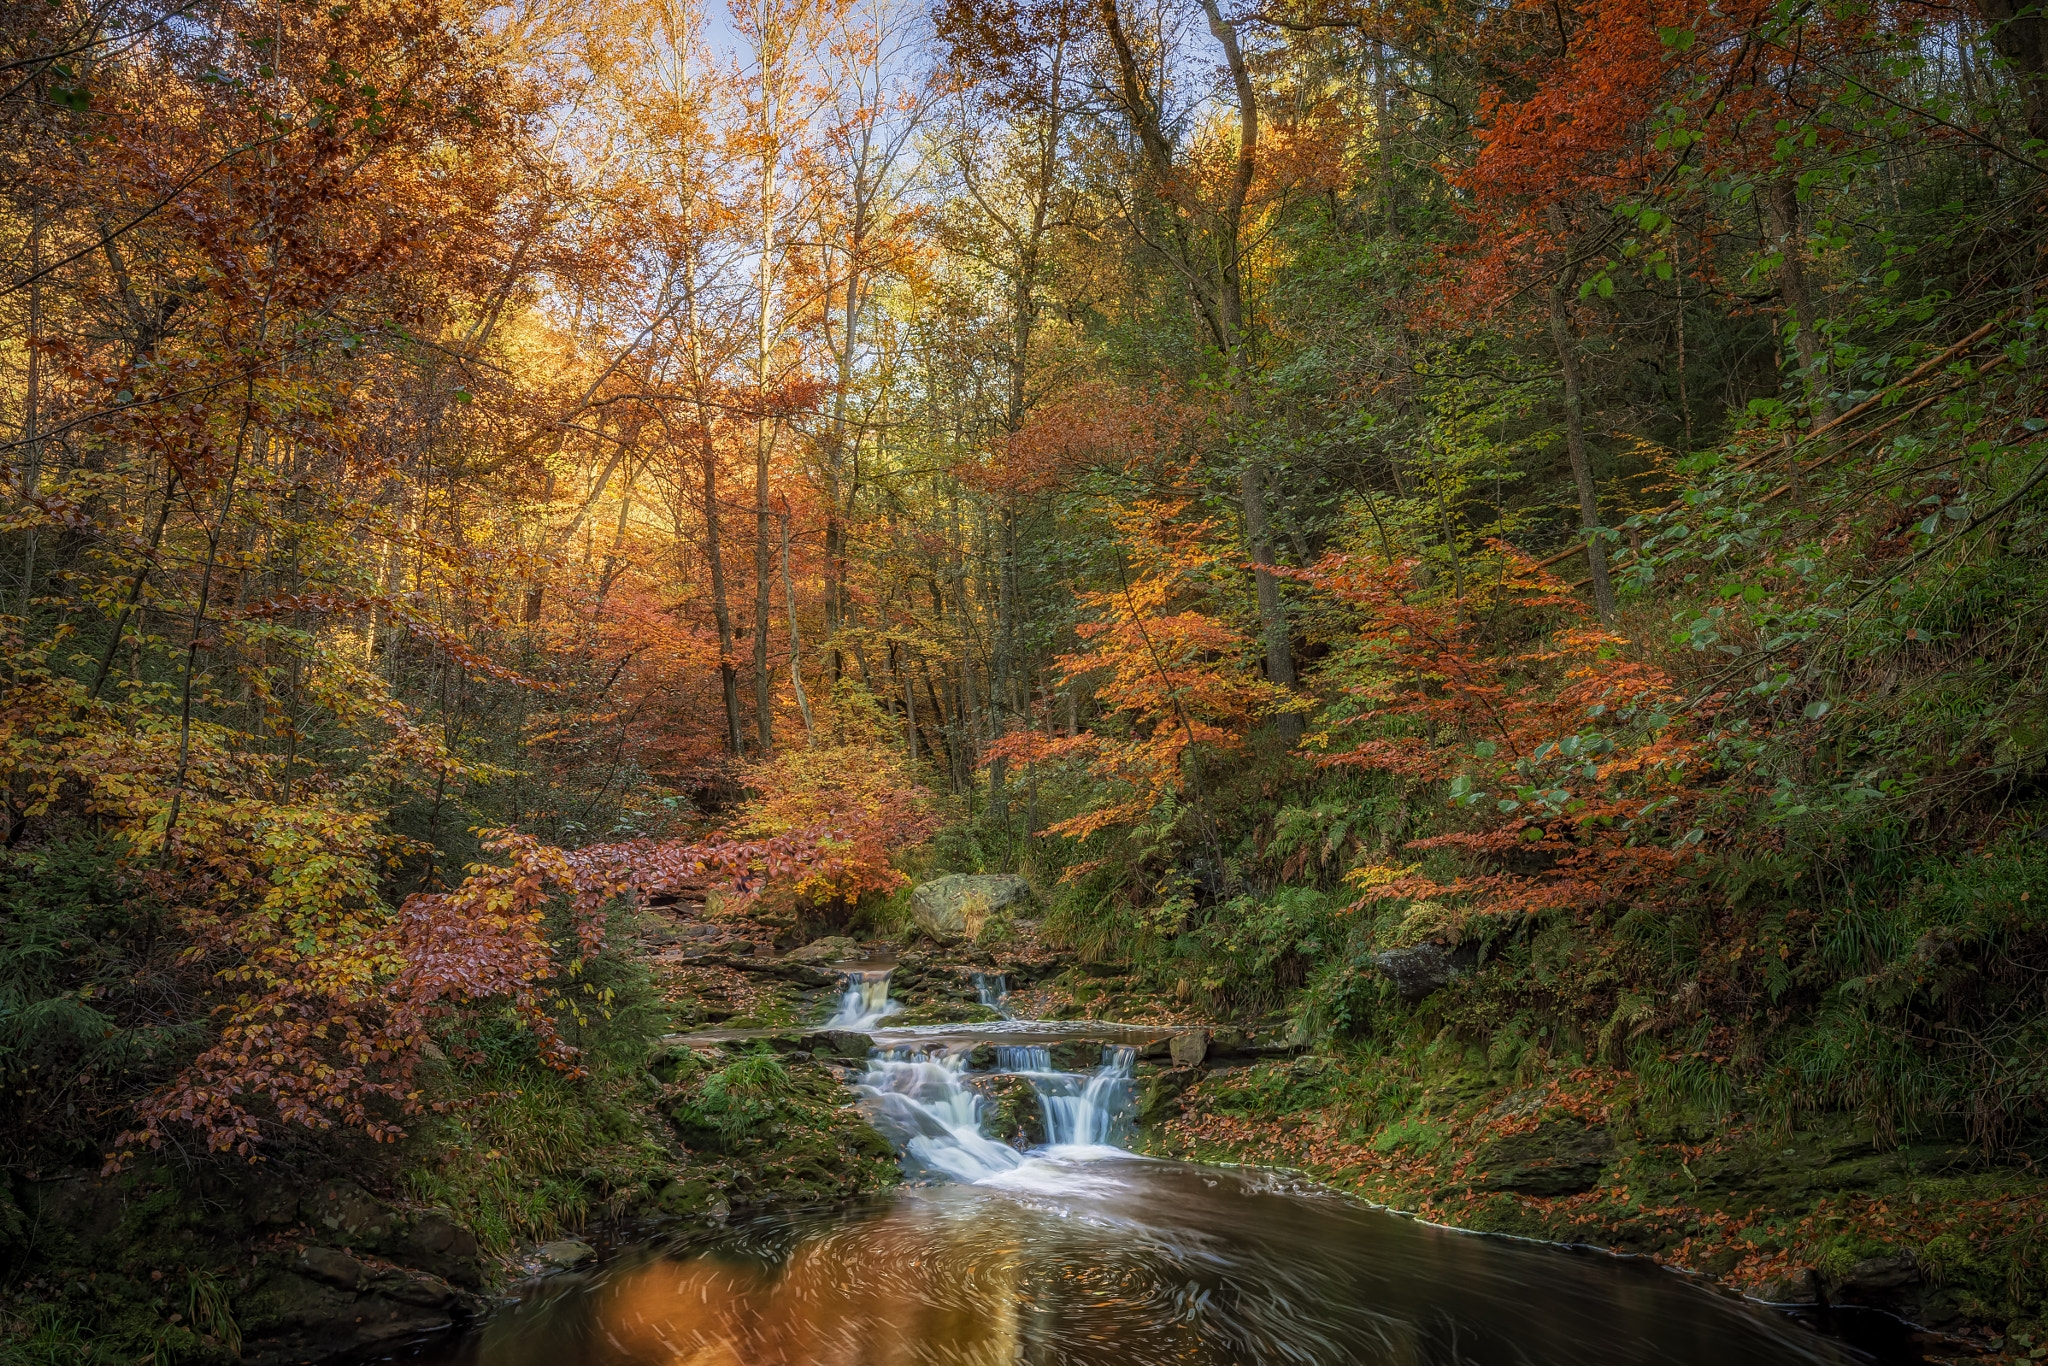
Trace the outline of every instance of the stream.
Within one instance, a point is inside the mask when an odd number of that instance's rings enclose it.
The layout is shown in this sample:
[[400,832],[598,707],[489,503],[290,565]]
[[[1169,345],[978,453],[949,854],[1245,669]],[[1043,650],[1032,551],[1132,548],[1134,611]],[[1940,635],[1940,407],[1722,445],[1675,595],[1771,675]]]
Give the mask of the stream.
[[[1123,1366],[1261,1366],[1265,1363],[1515,1366],[1581,1363],[1705,1366],[1863,1362],[1875,1359],[1772,1311],[1719,1294],[1646,1262],[1446,1229],[1356,1203],[1279,1172],[1150,1159],[1125,1150],[1136,1048],[1115,1042],[1118,1027],[1034,1021],[890,1028],[886,971],[853,972],[832,1024],[869,1031],[877,1044],[855,1088],[872,1123],[900,1149],[909,1185],[866,1204],[824,1212],[736,1218],[726,1227],[621,1247],[593,1273],[546,1280],[470,1334],[407,1359],[447,1366]],[[987,1085],[1021,1077],[1038,1096],[1045,1144],[1021,1151],[986,1131]],[[1107,1039],[1094,1069],[1061,1072],[1051,1062],[1057,1044],[1070,1062],[1076,1038]],[[983,1001],[1001,1007],[1000,979],[982,985]]]

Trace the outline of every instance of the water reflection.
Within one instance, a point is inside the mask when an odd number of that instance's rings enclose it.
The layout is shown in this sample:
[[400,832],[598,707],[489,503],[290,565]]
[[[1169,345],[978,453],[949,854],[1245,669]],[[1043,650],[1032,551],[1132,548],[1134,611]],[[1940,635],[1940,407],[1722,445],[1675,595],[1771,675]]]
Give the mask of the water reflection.
[[598,1274],[494,1319],[483,1332],[437,1357],[450,1366],[1050,1366],[1250,1366],[1254,1363],[1391,1366],[1594,1363],[1725,1366],[1856,1361],[1845,1349],[1770,1314],[1724,1299],[1647,1265],[1440,1230],[1290,1187],[1276,1176],[1113,1155],[1043,1153],[980,1184],[909,1189],[869,1207],[806,1218],[753,1222],[706,1239],[629,1253]]

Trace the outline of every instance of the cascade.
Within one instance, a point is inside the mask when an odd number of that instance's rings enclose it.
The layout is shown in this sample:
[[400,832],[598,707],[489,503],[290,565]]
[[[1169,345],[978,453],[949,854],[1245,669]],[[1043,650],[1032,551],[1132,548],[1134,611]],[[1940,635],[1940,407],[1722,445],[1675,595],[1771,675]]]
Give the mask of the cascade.
[[901,1011],[903,1007],[888,996],[890,969],[855,969],[847,972],[847,985],[834,1014],[825,1021],[825,1027],[866,1031],[875,1027],[883,1018]]
[[1137,1049],[1126,1046],[1106,1046],[1100,1066],[1084,1080],[1072,1074],[1052,1073],[1058,1082],[1044,1085],[1035,1078],[1049,1143],[1054,1146],[1117,1146],[1127,1121]]
[[[1027,1157],[987,1134],[982,1128],[983,1099],[967,1082],[970,1048],[943,1045],[929,1050],[884,1045],[871,1051],[866,1071],[855,1086],[872,1123],[902,1152],[910,1174],[944,1177],[971,1185],[996,1178],[1026,1163]],[[1125,1134],[1137,1051],[1129,1046],[1104,1046],[1099,1066],[1087,1075],[1056,1070],[1047,1045],[995,1045],[996,1072],[1026,1079],[1038,1097],[1049,1149],[1112,1147]],[[887,997],[888,972],[851,972],[847,990],[830,1025],[867,1029],[902,1007]],[[985,1000],[990,990],[985,978],[976,980]]]
[[1005,974],[975,973],[973,977],[979,1003],[994,1009],[1005,1018],[1009,1018],[1009,1013],[1003,1003],[1008,994]]
[[903,1151],[906,1168],[913,1174],[944,1176],[972,1184],[1022,1165],[1025,1156],[981,1131],[982,1098],[964,1084],[967,1056],[963,1051],[922,1056],[907,1049],[877,1049],[870,1057],[868,1070],[856,1086],[873,1125]]

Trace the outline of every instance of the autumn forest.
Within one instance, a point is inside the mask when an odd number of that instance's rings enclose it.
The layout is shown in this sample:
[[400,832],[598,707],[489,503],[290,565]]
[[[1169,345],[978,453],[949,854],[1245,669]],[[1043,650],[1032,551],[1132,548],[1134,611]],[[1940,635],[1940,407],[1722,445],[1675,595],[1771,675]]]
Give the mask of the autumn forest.
[[[682,1190],[661,1146],[734,1164],[691,1198],[739,1208],[774,1147],[743,1115],[800,1105],[813,1052],[648,1078],[649,1042],[710,1022],[772,1031],[810,1007],[705,993],[803,986],[820,941],[1036,979],[1042,1013],[1290,1039],[1240,1068],[1139,1073],[1149,1151],[1276,1161],[1445,1223],[1638,1250],[1775,1301],[1866,1306],[2022,1360],[2048,1325],[2048,1209],[2034,1163],[2048,1134],[2048,420],[2048,19],[2011,0],[456,0],[16,0],[0,13],[0,1210],[0,1361],[267,1360],[246,1239],[222,1271],[157,1223],[118,1292],[45,1271],[95,1262],[77,1189],[157,1189],[181,1209],[258,1171],[344,1172],[400,1209],[451,1209],[492,1258]],[[1580,1190],[1488,1185],[1503,1143],[1566,1126],[1614,1148]],[[1034,909],[947,943],[912,894],[945,875],[1021,875]],[[1740,1144],[1829,1154],[1796,1191],[1727,1177]],[[698,1106],[720,1138],[645,1138],[669,1105]],[[698,930],[727,937],[688,963],[661,944]]]

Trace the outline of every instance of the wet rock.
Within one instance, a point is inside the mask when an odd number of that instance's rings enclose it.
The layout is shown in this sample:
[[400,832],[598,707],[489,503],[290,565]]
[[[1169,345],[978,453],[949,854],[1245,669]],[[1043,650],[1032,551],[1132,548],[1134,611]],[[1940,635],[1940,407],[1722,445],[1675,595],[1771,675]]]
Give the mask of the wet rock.
[[913,918],[921,931],[944,944],[981,937],[992,921],[997,920],[1030,903],[1032,892],[1025,878],[1012,874],[975,875],[953,874],[920,885],[912,895]]
[[917,1005],[890,1018],[889,1023],[895,1025],[944,1024],[963,1023],[991,1023],[1002,1018],[1000,1011],[972,1000],[937,1000]]
[[1451,951],[1433,943],[1424,943],[1413,947],[1383,951],[1373,955],[1374,966],[1392,982],[1400,999],[1410,1004],[1418,1003],[1459,976],[1464,971]]
[[1770,1304],[1791,1305],[1813,1305],[1821,1301],[1821,1285],[1818,1273],[1811,1268],[1805,1268],[1786,1276],[1762,1283],[1754,1290],[1754,1298]]
[[326,1183],[302,1198],[299,1209],[300,1219],[313,1228],[322,1241],[341,1246],[379,1250],[391,1243],[401,1227],[401,1218],[396,1210],[352,1181],[336,1180]]
[[1925,1279],[1918,1262],[1910,1252],[1901,1253],[1859,1261],[1837,1276],[1823,1276],[1822,1281],[1823,1298],[1830,1305],[1850,1305],[1910,1314],[1918,1308],[1919,1291]]
[[1174,1035],[1169,1042],[1169,1055],[1174,1067],[1178,1069],[1198,1067],[1205,1061],[1211,1039],[1207,1031],[1191,1030]]
[[985,1132],[1019,1149],[1046,1142],[1042,1103],[1030,1080],[1016,1075],[989,1075],[970,1078],[967,1084],[983,1097],[982,1122]]
[[1099,1040],[1077,1039],[1054,1043],[1048,1048],[1053,1070],[1068,1072],[1091,1072],[1101,1065],[1103,1058],[1104,1046]]
[[868,1034],[853,1030],[829,1029],[805,1035],[802,1041],[804,1048],[820,1058],[835,1057],[858,1061],[864,1061],[874,1049],[873,1039]]
[[[248,1366],[278,1366],[337,1355],[449,1328],[464,1311],[467,1304],[452,1287],[434,1277],[397,1268],[372,1272],[354,1258],[330,1248],[309,1248],[299,1261],[261,1277],[237,1303],[237,1316],[244,1333],[242,1360]],[[353,1267],[355,1280],[340,1285]]]
[[[844,974],[831,972],[805,963],[738,955],[730,953],[706,953],[692,958],[692,962],[715,966],[722,966],[753,975],[771,976],[805,987],[835,987],[840,985]],[[706,1008],[704,1013],[707,1019],[730,1018],[732,1012]]]
[[407,1261],[459,1285],[474,1289],[480,1286],[479,1245],[473,1232],[461,1224],[448,1211],[430,1210],[415,1219],[410,1235]]
[[1576,1194],[1594,1188],[1614,1147],[1607,1130],[1569,1123],[1549,1123],[1527,1133],[1509,1136],[1482,1147],[1473,1164],[1482,1174],[1471,1183],[1474,1190],[1503,1191],[1547,1197]]
[[367,1277],[366,1267],[347,1253],[333,1248],[314,1246],[302,1250],[297,1267],[301,1273],[325,1284],[348,1290],[355,1290],[362,1287]]
[[1204,1076],[1203,1068],[1191,1066],[1159,1070],[1144,1079],[1138,1102],[1137,1117],[1141,1124],[1155,1124],[1178,1115],[1182,1112],[1182,1099],[1186,1092]]
[[420,1308],[433,1309],[446,1308],[460,1303],[460,1299],[448,1284],[436,1277],[413,1269],[395,1266],[378,1269],[368,1275],[365,1284],[371,1298],[381,1298]]
[[596,1257],[596,1250],[588,1244],[575,1239],[562,1239],[543,1244],[536,1251],[536,1257],[544,1265],[563,1270],[571,1269]]
[[713,1184],[706,1179],[667,1180],[655,1194],[653,1205],[656,1212],[669,1217],[711,1217],[714,1204],[722,1204],[722,1198]]
[[784,955],[784,961],[811,964],[827,963],[858,956],[859,946],[853,939],[843,936],[831,936],[811,942]]

